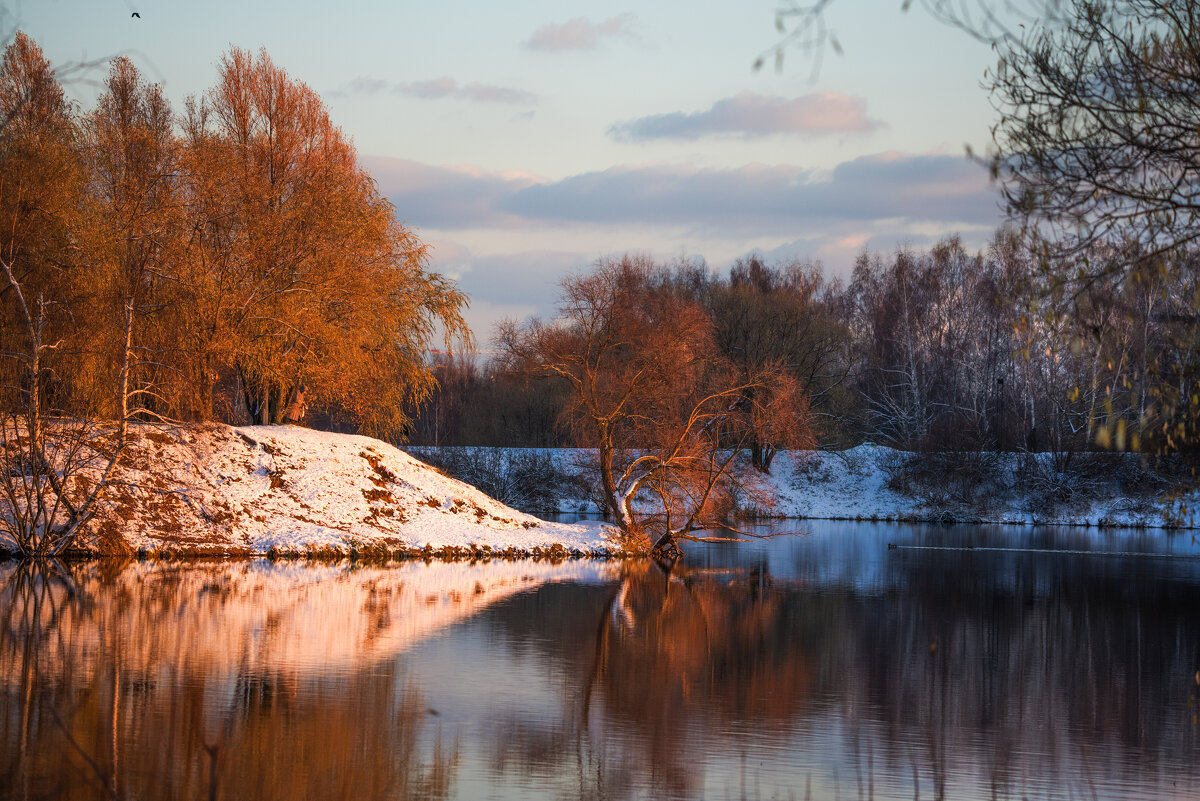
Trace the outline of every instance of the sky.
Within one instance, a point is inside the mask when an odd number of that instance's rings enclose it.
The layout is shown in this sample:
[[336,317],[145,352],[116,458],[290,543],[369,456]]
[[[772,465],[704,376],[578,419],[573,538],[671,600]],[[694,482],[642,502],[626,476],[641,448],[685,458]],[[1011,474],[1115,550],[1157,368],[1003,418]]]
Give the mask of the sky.
[[[0,30],[17,25],[36,40],[56,66],[128,54],[150,79],[161,83],[177,109],[215,83],[215,62],[231,46],[266,50],[277,64],[318,92],[401,219],[432,246],[431,267],[455,279],[472,300],[467,318],[484,348],[497,319],[553,315],[561,278],[584,272],[599,259],[637,251],[664,260],[702,257],[715,272],[756,250],[773,260],[819,259],[829,275],[846,277],[863,248],[888,252],[899,246],[924,247],[946,234],[959,233],[970,247],[983,247],[1003,218],[997,196],[983,168],[965,158],[965,146],[986,152],[996,115],[980,82],[996,58],[987,46],[897,0],[834,0],[825,18],[843,52],[825,48],[819,65],[804,51],[788,50],[781,69],[752,70],[753,62],[776,43],[776,0],[657,0],[653,2],[464,2],[251,0],[0,0],[8,15]],[[104,67],[71,82],[67,90],[84,107],[92,106]]]

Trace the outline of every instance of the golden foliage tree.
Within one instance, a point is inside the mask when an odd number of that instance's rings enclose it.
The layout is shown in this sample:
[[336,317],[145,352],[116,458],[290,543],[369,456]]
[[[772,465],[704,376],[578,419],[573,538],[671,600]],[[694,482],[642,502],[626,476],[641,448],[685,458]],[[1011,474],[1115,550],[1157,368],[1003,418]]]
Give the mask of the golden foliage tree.
[[[177,121],[159,86],[147,83],[128,58],[115,59],[95,109],[74,115],[36,43],[19,33],[7,51],[0,90],[0,118],[4,121],[0,179],[1,251],[31,300],[45,293],[48,342],[69,335],[74,362],[62,385],[95,399],[119,371],[125,349],[124,308],[133,307],[138,329],[129,400],[140,415],[181,420],[246,419],[266,424],[299,418],[307,404],[346,418],[367,433],[400,437],[411,422],[407,412],[422,403],[437,384],[424,359],[433,339],[470,340],[461,312],[467,298],[450,281],[428,270],[427,247],[399,222],[314,90],[291,78],[265,54],[233,49],[218,62],[218,83]],[[3,326],[25,328],[13,302],[5,304]],[[121,417],[111,400],[89,413]]]
[[95,368],[81,374],[106,383],[116,361],[111,354],[123,354],[125,332],[104,322],[121,318],[124,309],[129,306],[137,317],[140,346],[129,399],[144,413],[160,417],[173,410],[171,400],[160,391],[173,372],[173,326],[167,312],[181,301],[175,280],[181,234],[184,226],[178,188],[179,141],[174,132],[173,113],[159,85],[146,83],[128,57],[113,59],[105,86],[95,108],[83,118],[83,156],[88,182],[89,203],[86,233],[95,298],[84,326],[99,343]]
[[229,363],[237,372],[251,416],[263,423],[280,423],[303,392],[307,400],[344,411],[366,431],[398,435],[408,421],[402,409],[425,399],[434,383],[422,356],[439,328],[448,337],[468,337],[460,312],[466,298],[450,282],[426,270],[426,248],[410,230],[396,222],[393,210],[358,163],[353,148],[332,123],[318,95],[305,85],[293,80],[265,54],[233,49],[220,61],[218,83],[203,100],[191,106],[186,127],[189,144],[189,200],[194,211],[189,273],[199,299],[193,324],[210,361]]
[[[159,86],[147,83],[128,58],[115,58],[94,109],[80,114],[67,102],[53,70],[34,41],[18,31],[0,64],[0,439],[0,521],[22,551],[48,554],[67,547],[86,520],[125,444],[130,419],[209,420],[217,416],[216,397],[241,397],[257,423],[302,418],[306,403],[347,418],[368,434],[403,436],[410,411],[437,385],[423,358],[435,336],[463,342],[471,338],[460,312],[467,299],[451,282],[428,270],[426,247],[394,214],[314,91],[291,78],[267,56],[233,49],[220,61],[217,85],[178,121]],[[230,422],[244,419],[234,402],[218,410]]]
[[[90,393],[85,355],[92,335],[94,292],[103,270],[95,270],[81,236],[87,201],[76,124],[51,67],[36,44],[20,32],[6,50],[0,72],[0,206],[5,233],[0,251],[0,538],[26,556],[51,557],[71,546],[94,512],[108,477],[125,447],[133,316],[132,303],[122,303],[111,326],[120,340],[113,385]],[[115,426],[95,425],[92,414],[119,407]]]
[[[51,67],[36,43],[22,32],[17,32],[0,65],[0,255],[32,297],[40,293],[61,301],[76,281],[78,260],[73,239],[83,195],[82,171],[79,164],[75,118]],[[13,301],[13,288],[6,284],[0,288],[0,342],[15,343],[23,325]],[[62,318],[62,306],[51,307],[50,312],[56,322]]]

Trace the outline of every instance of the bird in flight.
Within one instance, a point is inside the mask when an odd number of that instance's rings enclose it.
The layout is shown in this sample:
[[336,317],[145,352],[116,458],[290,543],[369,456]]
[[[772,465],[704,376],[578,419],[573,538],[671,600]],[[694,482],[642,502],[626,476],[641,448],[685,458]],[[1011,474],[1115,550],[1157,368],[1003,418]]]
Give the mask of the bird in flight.
[[136,18],[140,19],[141,18],[140,13],[136,12],[132,12],[131,17],[132,18]]

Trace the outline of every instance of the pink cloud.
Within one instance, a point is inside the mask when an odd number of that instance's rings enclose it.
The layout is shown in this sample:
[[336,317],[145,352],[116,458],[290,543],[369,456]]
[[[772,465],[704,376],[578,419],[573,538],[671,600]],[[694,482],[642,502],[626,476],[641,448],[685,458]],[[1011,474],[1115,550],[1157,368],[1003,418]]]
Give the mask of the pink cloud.
[[794,98],[766,96],[747,91],[716,101],[710,109],[697,112],[674,112],[643,117],[613,126],[608,132],[618,140],[639,141],[664,138],[693,139],[711,135],[739,135],[749,138],[778,134],[822,134],[872,131],[884,127],[884,122],[867,116],[865,100],[837,92],[817,92]]
[[511,104],[535,104],[538,99],[535,94],[511,87],[475,82],[460,84],[454,77],[443,76],[427,80],[407,82],[393,82],[371,77],[360,77],[352,80],[346,87],[332,94],[340,96],[355,94],[375,95],[385,92],[427,100],[448,99]]
[[638,39],[638,35],[634,29],[636,18],[633,13],[623,13],[600,22],[594,22],[582,17],[573,18],[562,24],[549,24],[537,29],[526,43],[526,47],[533,50],[552,51],[577,50],[589,50],[597,48],[602,40],[612,38]]

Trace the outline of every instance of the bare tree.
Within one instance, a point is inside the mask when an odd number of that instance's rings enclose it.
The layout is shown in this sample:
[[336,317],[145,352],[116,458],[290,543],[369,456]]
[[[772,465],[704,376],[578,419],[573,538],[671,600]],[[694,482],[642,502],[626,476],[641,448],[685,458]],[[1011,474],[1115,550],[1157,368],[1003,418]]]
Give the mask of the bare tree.
[[[1066,0],[919,0],[919,5],[935,20],[960,30],[978,41],[994,45],[1014,38],[1027,26],[1037,24],[1061,24]],[[778,38],[753,61],[753,69],[760,70],[770,58],[778,71],[782,70],[787,53],[794,51],[809,59],[813,77],[819,73],[826,51],[842,54],[843,46],[835,31],[828,23],[827,13],[837,0],[813,0],[809,2],[794,0],[781,0],[773,17]],[[899,0],[899,10],[905,13],[912,7],[914,0]]]
[[807,403],[797,383],[775,363],[746,374],[719,353],[706,312],[692,299],[650,279],[656,267],[647,259],[627,256],[617,261],[602,261],[590,275],[565,281],[558,322],[503,325],[497,340],[512,369],[559,377],[572,388],[565,414],[579,444],[595,448],[605,510],[628,534],[646,539],[659,553],[674,554],[677,539],[696,539],[692,532],[713,526],[723,518],[736,460],[755,432],[786,448],[812,443]]
[[[997,149],[993,163],[1012,214],[1040,236],[1050,256],[1059,259],[1090,255],[1094,246],[1138,244],[1138,261],[1152,260],[1200,238],[1200,98],[1195,90],[1200,77],[1200,3],[1145,0],[1074,0],[1065,26],[1039,26],[1001,47],[999,65],[987,82],[1001,116],[993,132]],[[1078,263],[1089,280],[1099,274]],[[1121,263],[1109,261],[1108,270],[1123,269]]]
[[[722,352],[746,377],[765,374],[769,365],[777,365],[802,386],[815,416],[822,418],[823,428],[834,428],[839,424],[838,392],[848,375],[847,346],[849,339],[847,328],[839,321],[829,300],[830,288],[823,280],[820,265],[795,263],[771,267],[755,255],[737,261],[731,269],[729,281],[715,281],[706,292],[705,303],[713,322],[715,339]],[[753,430],[748,446],[753,466],[766,474],[781,445],[771,440],[766,430]],[[746,403],[753,404],[758,388],[748,390]]]
[[[1141,348],[1138,380],[1148,381],[1135,423],[1140,442],[1166,454],[1192,450],[1200,443],[1200,398],[1195,354],[1200,297],[1189,282],[1200,240],[1200,6],[1195,0],[1165,3],[1152,0],[1074,0],[1060,24],[1034,26],[1020,38],[1008,39],[999,49],[1001,61],[988,83],[1001,117],[994,130],[993,170],[1003,187],[1011,215],[1022,223],[1038,252],[1043,295],[1064,290],[1081,309],[1095,304],[1084,296],[1093,290],[1131,299],[1141,287],[1158,286],[1160,311],[1141,305],[1169,347],[1153,355]],[[1105,414],[1106,423],[1095,431],[1102,444],[1131,447],[1136,439],[1124,433],[1130,417],[1118,408]],[[1091,325],[1092,336],[1081,339],[1108,367],[1113,343],[1104,344],[1101,325]],[[1131,323],[1141,312],[1129,307]],[[1138,336],[1148,342],[1149,327]]]
[[987,253],[969,254],[956,237],[947,237],[925,252],[898,250],[890,260],[867,253],[860,256],[846,298],[846,314],[858,347],[855,384],[865,406],[866,435],[909,450],[974,450],[1011,449],[1023,443],[1021,389],[1015,355],[1018,345],[1016,330],[1027,313],[1022,300],[1014,297],[1012,287],[1025,277],[1024,251],[1011,233],[1001,233]]
[[124,354],[119,372],[120,417],[112,424],[104,424],[87,415],[60,416],[43,395],[46,356],[59,348],[63,340],[47,341],[47,300],[40,294],[32,304],[28,301],[8,262],[0,258],[0,264],[25,326],[25,348],[17,351],[3,351],[3,356],[18,363],[22,369],[4,372],[19,376],[20,386],[4,386],[5,394],[19,396],[25,403],[13,406],[5,404],[0,426],[0,534],[22,555],[38,558],[53,557],[75,544],[83,529],[93,515],[127,443],[134,312],[132,301],[126,301],[124,312]]

